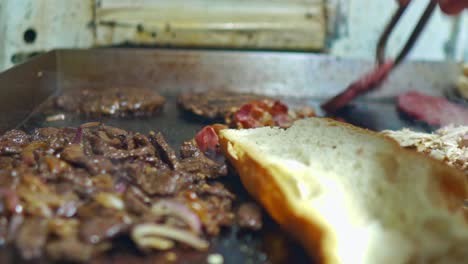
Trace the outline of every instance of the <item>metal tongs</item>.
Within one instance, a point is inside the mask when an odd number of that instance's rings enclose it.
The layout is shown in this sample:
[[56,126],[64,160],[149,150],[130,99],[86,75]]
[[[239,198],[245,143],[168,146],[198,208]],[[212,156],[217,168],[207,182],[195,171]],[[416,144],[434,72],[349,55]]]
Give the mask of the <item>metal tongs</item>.
[[364,93],[376,88],[386,79],[389,74],[407,55],[413,47],[437,6],[437,2],[430,0],[424,12],[420,18],[409,38],[395,60],[385,58],[385,52],[387,41],[410,4],[402,4],[397,10],[383,32],[377,44],[376,57],[377,66],[370,72],[364,75],[356,81],[349,85],[346,90],[324,103],[322,107],[327,113],[335,113],[346,105],[355,98]]

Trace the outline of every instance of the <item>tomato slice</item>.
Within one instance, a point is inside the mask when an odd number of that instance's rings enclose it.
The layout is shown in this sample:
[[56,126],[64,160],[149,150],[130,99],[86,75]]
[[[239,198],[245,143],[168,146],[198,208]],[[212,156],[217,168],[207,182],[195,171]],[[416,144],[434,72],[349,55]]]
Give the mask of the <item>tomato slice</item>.
[[219,151],[219,141],[218,132],[222,129],[227,128],[227,126],[220,124],[213,124],[215,125],[206,126],[201,129],[196,135],[195,137],[195,141],[202,152],[206,153],[207,152],[218,153]]

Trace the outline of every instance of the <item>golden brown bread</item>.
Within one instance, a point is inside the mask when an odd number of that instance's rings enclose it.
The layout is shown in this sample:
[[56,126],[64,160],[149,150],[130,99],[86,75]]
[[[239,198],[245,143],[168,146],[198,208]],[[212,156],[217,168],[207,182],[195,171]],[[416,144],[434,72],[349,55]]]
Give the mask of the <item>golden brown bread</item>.
[[420,261],[438,263],[457,263],[468,258],[468,211],[463,208],[463,200],[468,197],[468,186],[465,174],[436,160],[413,151],[401,148],[395,141],[380,134],[328,119],[312,118],[296,122],[291,129],[264,128],[245,130],[221,130],[220,135],[222,149],[239,174],[245,187],[280,225],[298,239],[312,257],[319,259],[320,263],[410,263]]

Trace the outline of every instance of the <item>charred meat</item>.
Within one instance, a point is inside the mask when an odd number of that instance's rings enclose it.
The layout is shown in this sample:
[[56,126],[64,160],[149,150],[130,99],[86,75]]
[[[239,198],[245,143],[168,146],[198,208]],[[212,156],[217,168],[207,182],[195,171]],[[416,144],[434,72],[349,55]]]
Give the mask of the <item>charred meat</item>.
[[221,162],[210,159],[199,149],[194,140],[186,142],[181,150],[184,155],[180,158],[160,133],[152,133],[148,136],[96,123],[89,123],[76,128],[46,128],[36,129],[30,134],[17,130],[12,130],[0,136],[0,240],[15,247],[24,259],[33,260],[44,257],[56,261],[84,262],[112,248],[116,239],[126,238],[143,251],[154,250],[165,250],[181,246],[203,251],[209,246],[207,238],[218,234],[223,226],[231,226],[235,221],[235,214],[232,204],[236,197],[216,180],[227,174],[226,165]]
[[82,89],[78,91],[67,91],[55,98],[54,103],[58,109],[68,112],[76,113],[88,116],[113,116],[117,117],[150,115],[160,110],[163,106],[165,102],[165,98],[160,95],[155,90],[136,88],[114,88],[110,89]]
[[234,109],[238,109],[242,105],[250,101],[264,99],[268,99],[268,97],[249,93],[239,93],[217,90],[210,90],[203,92],[196,93],[190,92],[179,95],[178,100],[178,105],[183,109],[196,115],[210,120],[223,119],[227,113]]

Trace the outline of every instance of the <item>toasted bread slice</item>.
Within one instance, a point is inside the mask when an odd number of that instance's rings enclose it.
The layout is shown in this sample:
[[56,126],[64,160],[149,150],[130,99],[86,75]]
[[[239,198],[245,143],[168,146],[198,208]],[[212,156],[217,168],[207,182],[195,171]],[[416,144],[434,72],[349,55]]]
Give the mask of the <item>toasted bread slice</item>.
[[310,255],[318,259],[320,263],[380,264],[415,263],[465,263],[468,258],[468,212],[463,204],[468,195],[468,184],[464,173],[417,152],[401,148],[395,141],[380,134],[328,119],[322,118],[311,118],[298,121],[289,129],[267,128],[219,131],[222,149],[239,174],[245,187],[280,225],[300,241]]

